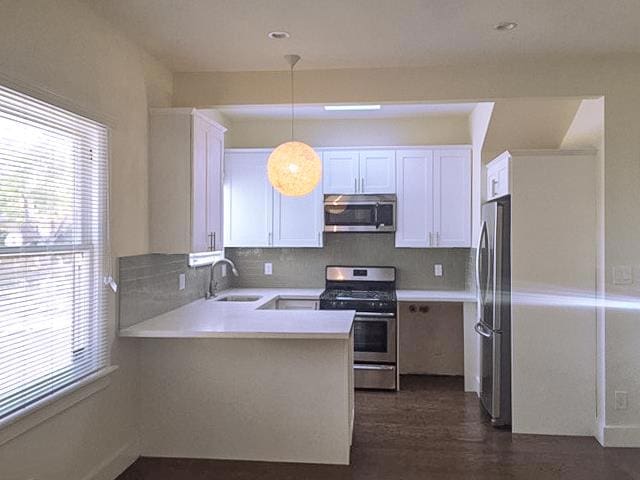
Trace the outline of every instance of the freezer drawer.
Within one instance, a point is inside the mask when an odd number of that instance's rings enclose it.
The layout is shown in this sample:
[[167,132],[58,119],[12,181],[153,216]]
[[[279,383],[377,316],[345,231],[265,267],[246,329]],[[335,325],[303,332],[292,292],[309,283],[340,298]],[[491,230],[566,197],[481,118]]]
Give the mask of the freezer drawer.
[[355,388],[360,389],[381,389],[396,390],[396,365],[354,364],[354,380]]

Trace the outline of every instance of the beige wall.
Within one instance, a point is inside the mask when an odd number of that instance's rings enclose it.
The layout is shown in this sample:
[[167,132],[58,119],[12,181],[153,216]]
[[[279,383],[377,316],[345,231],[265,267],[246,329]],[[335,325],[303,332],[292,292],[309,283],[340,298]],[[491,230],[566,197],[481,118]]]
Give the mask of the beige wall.
[[[316,147],[339,146],[370,146],[462,144],[470,144],[468,117],[464,115],[455,116],[437,116],[422,118],[399,118],[368,120],[355,119],[345,120],[295,120],[295,137]],[[232,121],[225,139],[225,147],[274,147],[291,138],[291,121],[284,119],[262,119],[260,120],[240,120]]]
[[[363,69],[315,71],[302,70],[297,73],[296,94],[299,103],[351,102],[472,101],[524,97],[605,97],[605,138],[607,159],[605,163],[605,273],[607,294],[628,295],[635,301],[640,297],[640,279],[635,285],[614,289],[611,280],[612,265],[640,265],[640,189],[638,183],[640,174],[640,56],[622,56],[614,58],[567,58],[560,62],[529,62],[494,65],[475,65],[441,68],[432,67],[399,69]],[[634,310],[612,308],[606,310],[607,375],[606,392],[607,399],[606,422],[615,437],[618,426],[636,426],[625,431],[640,445],[640,351],[637,340],[640,336],[640,323]],[[203,106],[211,105],[262,104],[288,103],[287,71],[277,72],[204,73],[179,73],[174,76],[175,87],[174,102],[176,106],[192,105]],[[611,401],[615,390],[630,391],[628,410],[613,410]]]
[[[166,69],[133,45],[102,20],[98,18],[83,4],[70,0],[10,0],[0,2],[0,82],[10,83],[7,79],[52,101],[107,123],[111,129],[111,237],[115,255],[146,253],[148,247],[147,218],[147,105],[169,105],[172,88],[172,76]],[[0,446],[0,477],[4,480],[70,480],[106,477],[139,451],[135,399],[137,352],[133,343],[117,341],[114,334],[116,318],[111,314],[109,323],[111,335],[113,363],[121,366],[111,377],[107,388],[6,443]]]

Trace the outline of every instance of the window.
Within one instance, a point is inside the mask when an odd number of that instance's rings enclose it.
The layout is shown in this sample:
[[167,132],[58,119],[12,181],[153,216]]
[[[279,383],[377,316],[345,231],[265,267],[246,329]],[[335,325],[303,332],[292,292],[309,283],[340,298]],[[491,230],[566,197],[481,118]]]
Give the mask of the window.
[[0,86],[0,420],[107,366],[106,290],[103,283],[103,275],[107,206],[107,131],[105,127],[85,118],[4,87]]

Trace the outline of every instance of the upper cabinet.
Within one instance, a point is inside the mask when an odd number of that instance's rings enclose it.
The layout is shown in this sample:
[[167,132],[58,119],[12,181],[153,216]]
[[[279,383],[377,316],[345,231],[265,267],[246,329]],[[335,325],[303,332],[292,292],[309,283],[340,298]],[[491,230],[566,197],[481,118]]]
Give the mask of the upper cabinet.
[[270,150],[256,149],[253,150],[228,150],[225,157],[224,205],[225,221],[225,245],[231,247],[321,247],[323,226],[322,209],[322,194],[320,186],[308,195],[301,197],[287,197],[274,190],[267,179],[267,163]]
[[346,150],[328,150],[323,152],[323,194],[391,194],[396,192],[396,173],[395,150]]
[[207,117],[204,112],[192,109],[170,109],[151,109],[150,116],[149,137],[150,141],[149,152],[150,246],[152,253],[183,253],[222,249],[222,176],[225,128]]
[[471,159],[469,150],[435,150],[433,164],[433,227],[436,247],[471,247]]
[[336,151],[326,151],[322,153],[323,163],[323,190],[324,194],[356,194],[359,190],[359,154],[357,151],[340,150]]
[[240,246],[257,247],[270,246],[272,238],[272,213],[273,191],[267,177],[267,168],[268,152],[226,152],[225,159],[224,193],[225,245],[235,247]]
[[398,224],[396,234],[396,246],[420,248],[429,247],[471,247],[471,168],[470,149],[412,149],[396,151],[398,208]]
[[510,167],[511,155],[507,150],[486,165],[486,196],[487,200],[490,200],[510,194]]

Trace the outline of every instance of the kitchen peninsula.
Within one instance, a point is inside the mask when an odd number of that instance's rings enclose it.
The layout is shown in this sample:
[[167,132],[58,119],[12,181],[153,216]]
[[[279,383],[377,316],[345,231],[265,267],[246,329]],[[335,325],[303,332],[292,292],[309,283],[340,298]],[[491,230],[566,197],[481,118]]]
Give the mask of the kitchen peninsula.
[[198,301],[121,330],[120,337],[137,337],[140,349],[140,399],[141,451],[144,456],[234,459],[316,463],[348,464],[353,424],[353,354],[352,337],[353,311],[281,310],[272,308],[280,298],[312,301],[318,297],[319,290],[256,289],[251,295],[235,296],[232,291],[223,293],[216,299]]

